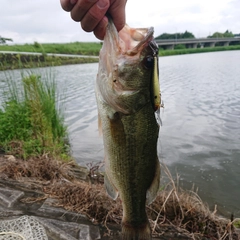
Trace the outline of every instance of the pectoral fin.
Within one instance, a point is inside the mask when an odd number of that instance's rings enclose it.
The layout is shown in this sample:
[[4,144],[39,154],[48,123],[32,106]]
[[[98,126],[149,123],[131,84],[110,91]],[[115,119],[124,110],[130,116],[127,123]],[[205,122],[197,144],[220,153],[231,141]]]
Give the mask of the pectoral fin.
[[104,184],[107,192],[110,197],[114,200],[116,200],[118,196],[118,192],[117,190],[110,180],[106,173],[105,172],[104,179]]
[[159,190],[160,184],[160,164],[158,158],[156,160],[156,169],[154,178],[148,190],[147,189],[146,200],[146,204],[150,204],[154,201],[157,196]]

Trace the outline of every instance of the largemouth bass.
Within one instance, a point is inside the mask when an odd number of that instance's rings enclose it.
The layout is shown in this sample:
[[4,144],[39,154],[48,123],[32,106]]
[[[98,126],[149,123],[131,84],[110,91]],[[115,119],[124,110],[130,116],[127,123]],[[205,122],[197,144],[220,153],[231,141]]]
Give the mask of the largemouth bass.
[[153,34],[153,28],[141,28],[137,29],[131,28],[127,25],[118,33],[112,21],[110,19],[107,30],[100,53],[99,68],[96,83],[96,96],[98,108],[99,120],[99,127],[102,131],[103,137],[105,157],[105,176],[104,181],[107,192],[114,200],[119,196],[122,202],[123,211],[122,224],[122,239],[127,240],[147,240],[151,239],[151,231],[146,212],[145,205],[151,203],[155,198],[158,192],[160,181],[160,166],[157,154],[157,142],[159,130],[159,126],[155,117],[155,112],[160,106],[161,101],[158,80],[158,47],[154,41]]

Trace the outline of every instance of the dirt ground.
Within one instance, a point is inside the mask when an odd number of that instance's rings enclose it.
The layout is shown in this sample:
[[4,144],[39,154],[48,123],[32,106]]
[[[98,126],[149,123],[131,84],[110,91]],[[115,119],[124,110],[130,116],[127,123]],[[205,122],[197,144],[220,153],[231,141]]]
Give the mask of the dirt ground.
[[[54,206],[63,208],[67,210],[85,215],[92,223],[100,225],[102,230],[102,239],[110,239],[114,234],[119,233],[120,229],[122,214],[121,202],[119,198],[115,201],[111,200],[106,193],[103,184],[103,175],[99,170],[99,166],[95,165],[88,168],[78,166],[74,163],[64,163],[55,159],[48,158],[47,155],[25,161],[18,159],[11,155],[2,155],[0,158],[0,179],[15,181],[31,186],[32,190],[41,191],[44,195],[40,197],[35,196],[24,200],[36,203],[44,198],[49,198],[54,199]],[[153,237],[164,239],[217,239],[236,240],[240,239],[240,234],[234,225],[240,219],[227,219],[222,217],[217,214],[217,207],[212,213],[208,208],[194,191],[187,191],[180,189],[174,181],[166,166],[162,167],[169,179],[169,183],[162,188],[157,198],[151,205],[146,207],[149,220],[152,230]]]

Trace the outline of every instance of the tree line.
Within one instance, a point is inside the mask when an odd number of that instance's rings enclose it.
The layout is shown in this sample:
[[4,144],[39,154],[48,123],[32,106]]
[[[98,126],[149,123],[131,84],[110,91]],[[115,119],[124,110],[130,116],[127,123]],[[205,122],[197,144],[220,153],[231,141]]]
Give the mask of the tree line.
[[227,31],[223,33],[219,32],[215,32],[213,35],[206,37],[209,38],[219,38],[230,37],[234,37],[235,35],[231,32],[227,30],[225,30]]
[[[164,33],[156,37],[155,39],[182,39],[191,38],[195,38],[194,34],[190,32],[186,31],[183,33]],[[240,33],[238,34],[233,34],[231,31],[227,30],[223,33],[219,32],[216,32],[211,35],[207,36],[207,38],[216,38],[233,37],[240,37]]]
[[191,38],[195,38],[195,35],[194,37],[193,33],[186,31],[183,33],[172,33],[174,34],[168,33],[164,33],[156,37],[155,39],[180,39]]
[[[159,39],[178,39],[195,38],[194,34],[190,32],[186,31],[183,33],[164,33],[160,35],[155,38],[156,40]],[[233,37],[240,37],[240,33],[238,34],[233,34],[231,31],[227,30],[223,33],[219,32],[216,32],[211,35],[207,36],[207,38],[216,38]],[[8,40],[9,41],[13,42],[14,41],[10,38],[1,37],[0,35],[0,44],[6,44]]]

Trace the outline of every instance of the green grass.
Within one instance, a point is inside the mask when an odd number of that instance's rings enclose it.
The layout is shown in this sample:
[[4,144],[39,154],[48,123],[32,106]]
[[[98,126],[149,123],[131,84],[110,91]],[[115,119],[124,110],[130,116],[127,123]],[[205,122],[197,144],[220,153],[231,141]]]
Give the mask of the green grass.
[[32,55],[10,54],[6,54],[0,53],[0,71],[3,70],[7,70],[27,68],[43,67],[52,66],[58,66],[63,65],[74,64],[89,63],[98,62],[98,58],[84,57],[85,58],[73,57],[69,57],[49,56],[45,55],[47,54],[37,55]]
[[[93,42],[84,42],[62,43],[45,43],[41,44],[37,42],[32,44],[14,45],[0,45],[0,51],[5,51],[34,52],[38,52],[42,53],[45,58],[45,62],[57,62],[61,61],[62,62],[55,65],[59,65],[68,64],[68,62],[78,63],[79,59],[66,59],[64,60],[60,58],[55,57],[46,56],[46,53],[55,53],[68,54],[91,55],[98,56],[101,48],[101,43]],[[198,53],[218,51],[236,50],[240,50],[240,45],[233,45],[225,47],[224,46],[216,47],[209,47],[192,49],[190,48],[184,48],[184,45],[178,45],[175,47],[179,49],[169,50],[164,50],[160,47],[159,54],[161,56],[177,55],[184,54]],[[86,62],[92,62],[91,59],[85,59]],[[82,59],[80,63],[85,62]],[[4,62],[0,58],[0,62]],[[20,61],[24,62],[23,60]]]
[[94,56],[98,56],[101,47],[101,43],[88,42],[90,43],[79,42],[60,44],[52,43],[46,44],[42,44],[35,42],[34,44],[14,45],[0,45],[0,51],[32,52],[43,53],[40,55],[32,55],[18,54],[0,53],[0,70],[30,68],[40,67],[55,66],[74,64],[89,63],[98,62],[97,58],[86,57],[82,58],[76,57],[49,56],[45,53],[69,54],[86,55]]
[[224,47],[225,46],[219,47],[214,47],[196,48],[197,49],[189,48],[182,49],[164,50],[160,49],[159,54],[159,56],[163,56],[180,55],[184,54],[201,53],[210,52],[221,51],[238,50],[240,50],[240,45],[232,45],[234,46],[230,46]]
[[240,219],[236,219],[233,223],[234,227],[239,228],[240,228]]
[[33,43],[35,44],[12,45],[0,45],[0,51],[9,51],[30,52],[51,53],[71,54],[88,55],[93,55],[98,56],[101,47],[101,43],[93,42],[83,42],[63,43],[58,43],[60,44],[54,43],[45,43],[41,44],[37,42]]
[[68,136],[67,129],[64,124],[64,119],[63,114],[57,102],[57,95],[56,91],[57,87],[55,82],[52,78],[44,80],[39,76],[31,74],[26,77],[22,77],[22,80],[20,84],[10,79],[7,80],[8,84],[8,87],[5,92],[4,101],[0,110],[0,147],[6,152],[17,156],[26,159],[30,157],[46,154],[63,159],[68,159]]

